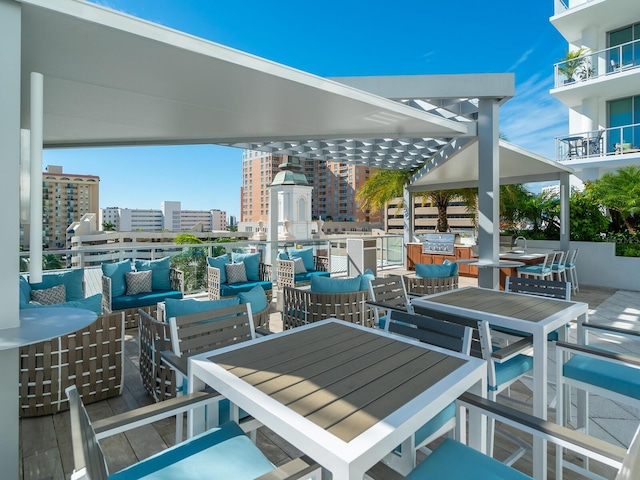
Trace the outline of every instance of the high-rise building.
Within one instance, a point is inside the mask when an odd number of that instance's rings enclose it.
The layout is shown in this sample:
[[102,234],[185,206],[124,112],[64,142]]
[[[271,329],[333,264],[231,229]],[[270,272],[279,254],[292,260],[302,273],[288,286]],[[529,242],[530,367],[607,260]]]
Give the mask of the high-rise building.
[[640,67],[640,3],[636,0],[554,0],[555,12],[550,21],[568,43],[568,54],[555,65],[555,84],[550,93],[569,108],[569,133],[556,138],[557,160],[565,162],[575,170],[578,177],[583,180],[594,180],[607,173],[627,165],[640,163]]
[[[429,199],[423,200],[422,196],[414,198],[414,206],[412,223],[416,234],[433,233],[436,231],[438,215],[438,211],[436,207],[432,205]],[[459,231],[457,232],[474,230],[474,220],[475,212],[470,212],[462,200],[463,199],[455,199],[449,203],[447,210],[447,219],[451,232]],[[402,234],[404,231],[404,208],[401,207],[402,203],[402,198],[397,198],[390,201],[386,209],[385,228],[386,232],[392,234]]]
[[[354,195],[375,169],[363,166],[306,159],[300,159],[308,183],[313,186],[312,197],[312,214],[313,218],[331,219],[337,221],[376,222],[382,218],[382,213],[362,210]],[[243,180],[241,190],[241,222],[249,222],[266,221],[269,214],[269,186],[278,171],[278,167],[284,158],[259,151],[245,150],[243,154]]]
[[[49,165],[43,173],[43,192],[42,218],[43,224],[43,247],[50,249],[64,249],[66,245],[66,230],[69,225],[80,220],[83,215],[90,213],[98,214],[99,208],[99,184],[100,180],[99,176],[64,173],[62,166]],[[24,223],[21,227],[21,246],[25,249],[29,249],[29,225]]]

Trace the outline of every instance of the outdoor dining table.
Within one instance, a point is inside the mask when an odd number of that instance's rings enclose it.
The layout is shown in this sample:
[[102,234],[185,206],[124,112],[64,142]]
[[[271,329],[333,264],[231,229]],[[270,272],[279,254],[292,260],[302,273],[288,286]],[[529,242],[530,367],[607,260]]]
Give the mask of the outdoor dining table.
[[[486,396],[486,365],[484,361],[385,332],[333,319],[329,319],[192,357],[189,361],[189,392],[199,390],[208,384],[236,406],[244,410],[333,474],[333,479],[362,479],[366,471],[392,451],[435,415],[466,391]],[[486,418],[472,412],[469,419],[469,444],[482,451],[486,450]],[[189,434],[197,434],[204,423],[203,412],[193,412],[188,422]]]
[[[486,321],[493,326],[503,327],[532,334],[534,363],[533,372],[533,414],[547,420],[548,334],[558,328],[559,340],[566,341],[566,329],[561,327],[569,323],[572,319],[577,318],[579,330],[588,317],[588,304],[543,297],[475,287],[460,288],[412,300],[412,304],[443,312]],[[547,472],[546,442],[535,437],[534,442],[533,476],[537,479],[545,479]]]

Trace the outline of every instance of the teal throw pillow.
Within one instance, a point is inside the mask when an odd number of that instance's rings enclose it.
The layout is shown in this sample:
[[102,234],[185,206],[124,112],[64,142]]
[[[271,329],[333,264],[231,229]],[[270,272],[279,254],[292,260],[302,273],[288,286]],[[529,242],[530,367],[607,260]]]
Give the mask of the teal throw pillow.
[[375,275],[373,273],[370,269],[366,269],[362,275],[359,277],[361,277],[360,290],[368,290],[369,288],[370,282],[375,279]]
[[227,283],[226,271],[225,270],[225,265],[229,263],[229,258],[227,254],[224,254],[217,257],[207,257],[207,265],[216,268],[220,271],[220,283]]
[[423,278],[443,278],[451,276],[451,266],[442,264],[441,265],[435,264],[416,264],[415,269],[416,277]]
[[325,293],[342,293],[355,292],[360,290],[361,281],[361,277],[360,275],[350,278],[335,278],[313,275],[310,281],[311,282],[310,289],[312,292]]
[[289,256],[291,260],[298,258],[302,258],[306,271],[315,271],[315,266],[314,257],[312,248],[306,248],[304,249],[291,249],[289,252]]
[[29,303],[31,299],[31,291],[32,289],[28,281],[24,276],[20,275],[19,278],[20,305],[21,307]]
[[155,260],[135,260],[135,267],[138,272],[151,270],[152,274],[152,291],[161,290],[171,290],[170,273],[170,256]]
[[232,252],[232,259],[233,263],[237,263],[244,262],[245,265],[247,281],[260,281],[259,275],[260,253],[240,253]]
[[240,301],[237,297],[224,299],[201,301],[194,299],[173,299],[167,298],[165,301],[165,310],[167,319],[174,317],[229,307],[239,305]]
[[267,298],[264,290],[262,286],[256,285],[250,291],[238,293],[237,297],[239,300],[240,304],[244,304],[249,303],[251,306],[252,314],[260,312],[268,307]]
[[459,264],[456,262],[452,262],[448,259],[444,259],[443,264],[444,265],[449,265],[451,269],[450,272],[450,276],[453,276],[458,275],[459,269]]
[[111,279],[111,293],[113,297],[116,297],[124,295],[126,291],[126,283],[125,274],[132,271],[130,260],[124,260],[120,262],[110,263],[103,263],[101,266],[103,274]]
[[289,258],[288,254],[284,251],[280,251],[278,254],[277,259],[282,260],[289,260]]
[[31,289],[36,290],[49,289],[55,286],[64,284],[66,293],[66,301],[74,301],[84,299],[84,291],[83,287],[84,273],[84,268],[79,268],[77,269],[71,269],[62,272],[48,273],[44,273],[42,277],[42,282],[31,284]]

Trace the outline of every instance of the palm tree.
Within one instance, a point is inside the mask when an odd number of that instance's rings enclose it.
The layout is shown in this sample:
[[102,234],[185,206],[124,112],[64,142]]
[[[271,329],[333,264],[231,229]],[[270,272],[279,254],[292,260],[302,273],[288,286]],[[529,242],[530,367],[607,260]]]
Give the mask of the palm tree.
[[631,233],[635,233],[638,219],[635,217],[640,211],[640,167],[634,166],[628,166],[620,169],[614,173],[607,173],[594,183],[595,196],[600,202],[611,211],[615,212],[621,216],[627,229]]
[[107,222],[103,222],[102,227],[103,227],[103,231],[115,231],[116,229],[116,225],[111,222],[105,221]]
[[[408,169],[402,170],[390,170],[380,169],[373,173],[361,187],[356,194],[356,199],[360,201],[362,208],[373,210],[380,210],[393,199],[399,197],[403,199],[404,186],[408,183],[414,171]],[[437,208],[438,216],[436,230],[440,232],[445,232],[449,230],[447,215],[447,207],[454,198],[462,197],[468,205],[475,205],[476,189],[453,189],[451,190],[436,190],[424,192],[414,192],[413,196],[421,196],[423,204],[430,203]],[[402,199],[398,208],[404,207]]]
[[50,270],[63,269],[65,266],[62,260],[60,255],[56,254],[44,254],[42,258],[43,270]]

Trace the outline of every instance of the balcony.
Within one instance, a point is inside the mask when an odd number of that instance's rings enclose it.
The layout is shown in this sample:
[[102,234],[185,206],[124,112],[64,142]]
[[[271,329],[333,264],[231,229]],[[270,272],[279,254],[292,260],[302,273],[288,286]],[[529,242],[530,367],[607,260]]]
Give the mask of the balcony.
[[572,134],[568,136],[556,137],[556,161],[568,161],[607,157],[607,156],[640,153],[640,123],[624,126]]

